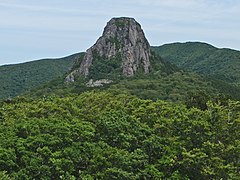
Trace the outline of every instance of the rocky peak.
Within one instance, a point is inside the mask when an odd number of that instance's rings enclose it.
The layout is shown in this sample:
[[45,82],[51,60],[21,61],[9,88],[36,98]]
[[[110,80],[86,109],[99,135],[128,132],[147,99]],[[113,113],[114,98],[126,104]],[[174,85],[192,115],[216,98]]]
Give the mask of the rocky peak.
[[66,81],[74,81],[74,76],[81,75],[88,76],[90,72],[90,68],[94,65],[94,58],[96,55],[105,59],[110,59],[116,56],[120,57],[121,63],[122,74],[126,76],[133,76],[137,71],[141,69],[145,73],[149,73],[150,61],[150,46],[139,23],[135,19],[126,17],[119,18],[114,18],[109,21],[104,29],[102,36],[98,39],[94,45],[87,50],[85,55],[81,63],[79,68],[71,72],[66,79]]

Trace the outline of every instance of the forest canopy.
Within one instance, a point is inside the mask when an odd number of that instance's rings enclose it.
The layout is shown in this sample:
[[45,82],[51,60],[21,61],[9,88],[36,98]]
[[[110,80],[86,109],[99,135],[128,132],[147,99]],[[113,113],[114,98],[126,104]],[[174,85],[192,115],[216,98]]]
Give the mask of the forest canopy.
[[230,101],[225,105],[215,102],[208,101],[206,111],[193,107],[186,108],[186,105],[162,101],[144,100],[134,96],[109,90],[110,91],[96,91],[86,92],[79,95],[70,95],[65,97],[51,96],[33,99],[17,98],[13,100],[2,101],[0,105],[0,176],[6,179],[238,179],[240,170],[240,116],[239,112],[240,102],[236,101]]

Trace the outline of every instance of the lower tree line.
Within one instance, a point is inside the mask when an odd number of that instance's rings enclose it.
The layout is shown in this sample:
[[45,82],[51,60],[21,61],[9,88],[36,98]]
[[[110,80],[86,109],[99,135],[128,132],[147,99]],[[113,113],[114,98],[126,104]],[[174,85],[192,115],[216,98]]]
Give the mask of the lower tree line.
[[240,101],[230,101],[224,104],[209,101],[204,110],[194,107],[187,107],[183,104],[160,101],[144,100],[128,94],[110,91],[96,91],[86,92],[79,95],[71,95],[64,97],[52,96],[33,99],[18,98],[0,103],[0,176],[4,179],[238,179],[240,175]]

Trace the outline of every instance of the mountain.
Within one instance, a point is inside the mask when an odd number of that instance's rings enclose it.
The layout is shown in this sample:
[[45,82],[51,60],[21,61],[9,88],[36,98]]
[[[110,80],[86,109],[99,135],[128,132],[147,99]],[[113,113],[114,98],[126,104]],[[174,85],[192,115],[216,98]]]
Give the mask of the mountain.
[[81,63],[79,68],[73,71],[67,76],[66,81],[74,81],[74,76],[79,75],[90,76],[94,78],[95,76],[99,78],[101,74],[112,74],[129,76],[133,76],[137,71],[141,70],[145,73],[149,73],[150,65],[150,46],[139,23],[132,18],[122,17],[120,18],[114,18],[109,21],[105,27],[102,35],[93,46],[88,49]]
[[34,61],[29,62],[20,64],[8,65],[0,66],[0,99],[11,98],[16,96],[31,89],[49,81],[58,77],[69,71],[73,64],[75,60],[81,54],[76,54],[62,58],[56,59],[46,59]]
[[222,48],[224,49],[217,48],[211,45],[205,43],[195,42],[189,42],[185,43],[176,43],[168,44],[157,47],[152,47],[152,49],[164,59],[174,64],[183,69],[193,71],[202,74],[206,75],[233,85],[240,85],[240,51],[230,49]]
[[[77,94],[94,89],[104,89],[121,90],[145,99],[150,99],[155,100],[159,99],[173,101],[187,102],[194,97],[205,103],[210,99],[215,99],[222,96],[226,98],[240,99],[239,93],[240,88],[226,79],[224,81],[220,78],[216,79],[211,73],[206,70],[208,67],[203,67],[198,63],[203,62],[200,57],[207,62],[206,54],[210,54],[218,49],[210,45],[203,43],[177,43],[165,45],[158,47],[150,47],[150,46],[139,23],[135,19],[123,17],[121,18],[114,18],[109,21],[104,29],[101,37],[97,40],[95,44],[84,53],[79,53],[68,57],[52,60],[41,60],[17,65],[5,66],[0,67],[1,79],[3,85],[0,94],[0,99],[16,96],[23,93],[27,96],[34,97],[53,94],[64,95],[71,93]],[[195,71],[193,67],[201,66],[206,71],[204,76],[181,70],[184,69]],[[220,66],[216,61],[216,66]]]
[[[61,96],[73,93],[79,94],[85,91],[90,91],[94,89],[104,89],[121,90],[145,99],[150,99],[155,100],[159,99],[173,101],[187,102],[194,97],[196,101],[201,101],[201,107],[206,109],[206,102],[210,99],[218,99],[219,97],[240,99],[239,93],[240,88],[226,82],[203,76],[194,73],[181,70],[181,66],[177,64],[180,68],[165,60],[160,57],[161,54],[156,47],[151,48],[140,25],[135,19],[123,17],[121,18],[114,18],[109,21],[103,31],[103,33],[93,46],[88,49],[85,54],[75,60],[75,64],[66,76],[54,80],[35,89],[30,92],[30,96],[42,96],[48,94],[57,94]],[[207,49],[215,49],[211,46],[206,44],[197,48],[199,56],[205,53]]]
[[[16,87],[12,78],[16,78],[20,85],[18,93],[28,90],[24,85],[35,87],[20,96],[0,101],[0,179],[54,179],[58,180],[63,179],[164,179],[239,179],[240,165],[239,157],[240,149],[240,102],[229,98],[239,98],[239,87],[225,81],[182,69],[162,58],[151,48],[139,24],[132,18],[113,18],[107,24],[102,35],[93,46],[88,49],[86,53],[81,53],[57,60],[43,60],[12,66],[3,66],[2,68],[11,68],[6,75],[4,83],[9,83]],[[192,52],[193,56],[197,54],[202,57],[208,48],[215,48],[208,45],[198,48]],[[13,88],[9,88],[7,92],[15,92]],[[176,58],[171,59],[177,62]],[[173,51],[176,55],[180,54]]]
[[96,80],[101,79],[119,79],[119,77],[132,77],[138,74],[148,74],[156,70],[160,71],[160,73],[168,73],[176,71],[176,66],[171,65],[167,62],[163,61],[161,57],[157,55],[150,50],[150,46],[139,23],[135,19],[126,17],[122,17],[118,18],[113,18],[109,21],[104,29],[102,36],[98,39],[94,45],[87,50],[82,60],[78,60],[78,65],[74,66],[74,67],[65,80],[67,82],[75,82],[76,77],[83,76],[87,79],[92,79]]
[[[239,88],[230,76],[236,79],[239,74],[237,74],[238,69],[232,68],[237,66],[237,55],[240,52],[226,49],[218,49],[205,43],[177,43],[169,44],[157,47],[150,47],[149,43],[145,36],[140,24],[134,18],[121,17],[123,18],[114,18],[109,21],[103,31],[103,33],[93,46],[88,49],[85,53],[79,53],[68,57],[52,60],[41,60],[17,65],[5,66],[0,67],[0,81],[3,85],[0,92],[0,99],[16,96],[31,90],[27,95],[32,95],[37,96],[47,94],[59,94],[78,93],[95,88],[109,88],[126,90],[133,94],[146,99],[150,98],[154,100],[159,99],[175,101],[185,101],[193,94],[203,94],[209,98],[221,94],[236,99],[240,99]],[[229,57],[230,53],[235,53],[235,62],[233,60],[221,63],[220,58]],[[218,59],[210,60],[216,56],[213,55],[219,51],[227,51],[226,56],[220,56]],[[182,71],[181,69],[193,71],[202,74],[199,75],[189,72]],[[213,69],[211,65],[211,61],[215,62],[214,67],[223,67]],[[229,62],[231,66],[222,66]],[[216,76],[217,72],[222,75]],[[76,82],[72,84],[68,82]]]

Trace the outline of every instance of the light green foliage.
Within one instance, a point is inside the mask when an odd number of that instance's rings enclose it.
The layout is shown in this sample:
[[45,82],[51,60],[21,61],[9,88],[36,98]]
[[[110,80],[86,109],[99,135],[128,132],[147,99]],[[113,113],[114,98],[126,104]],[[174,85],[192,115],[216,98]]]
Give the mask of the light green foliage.
[[11,180],[13,179],[9,177],[11,176],[7,175],[7,172],[5,171],[0,171],[0,180]]
[[18,98],[13,100],[0,103],[0,175],[6,179],[235,179],[239,178],[240,131],[240,103],[236,101],[230,101],[224,105],[209,101],[205,111],[197,108],[188,108],[184,105],[161,101],[144,100],[130,95],[111,90],[112,91],[96,91],[86,92],[82,94],[63,97],[51,96],[31,100]]

